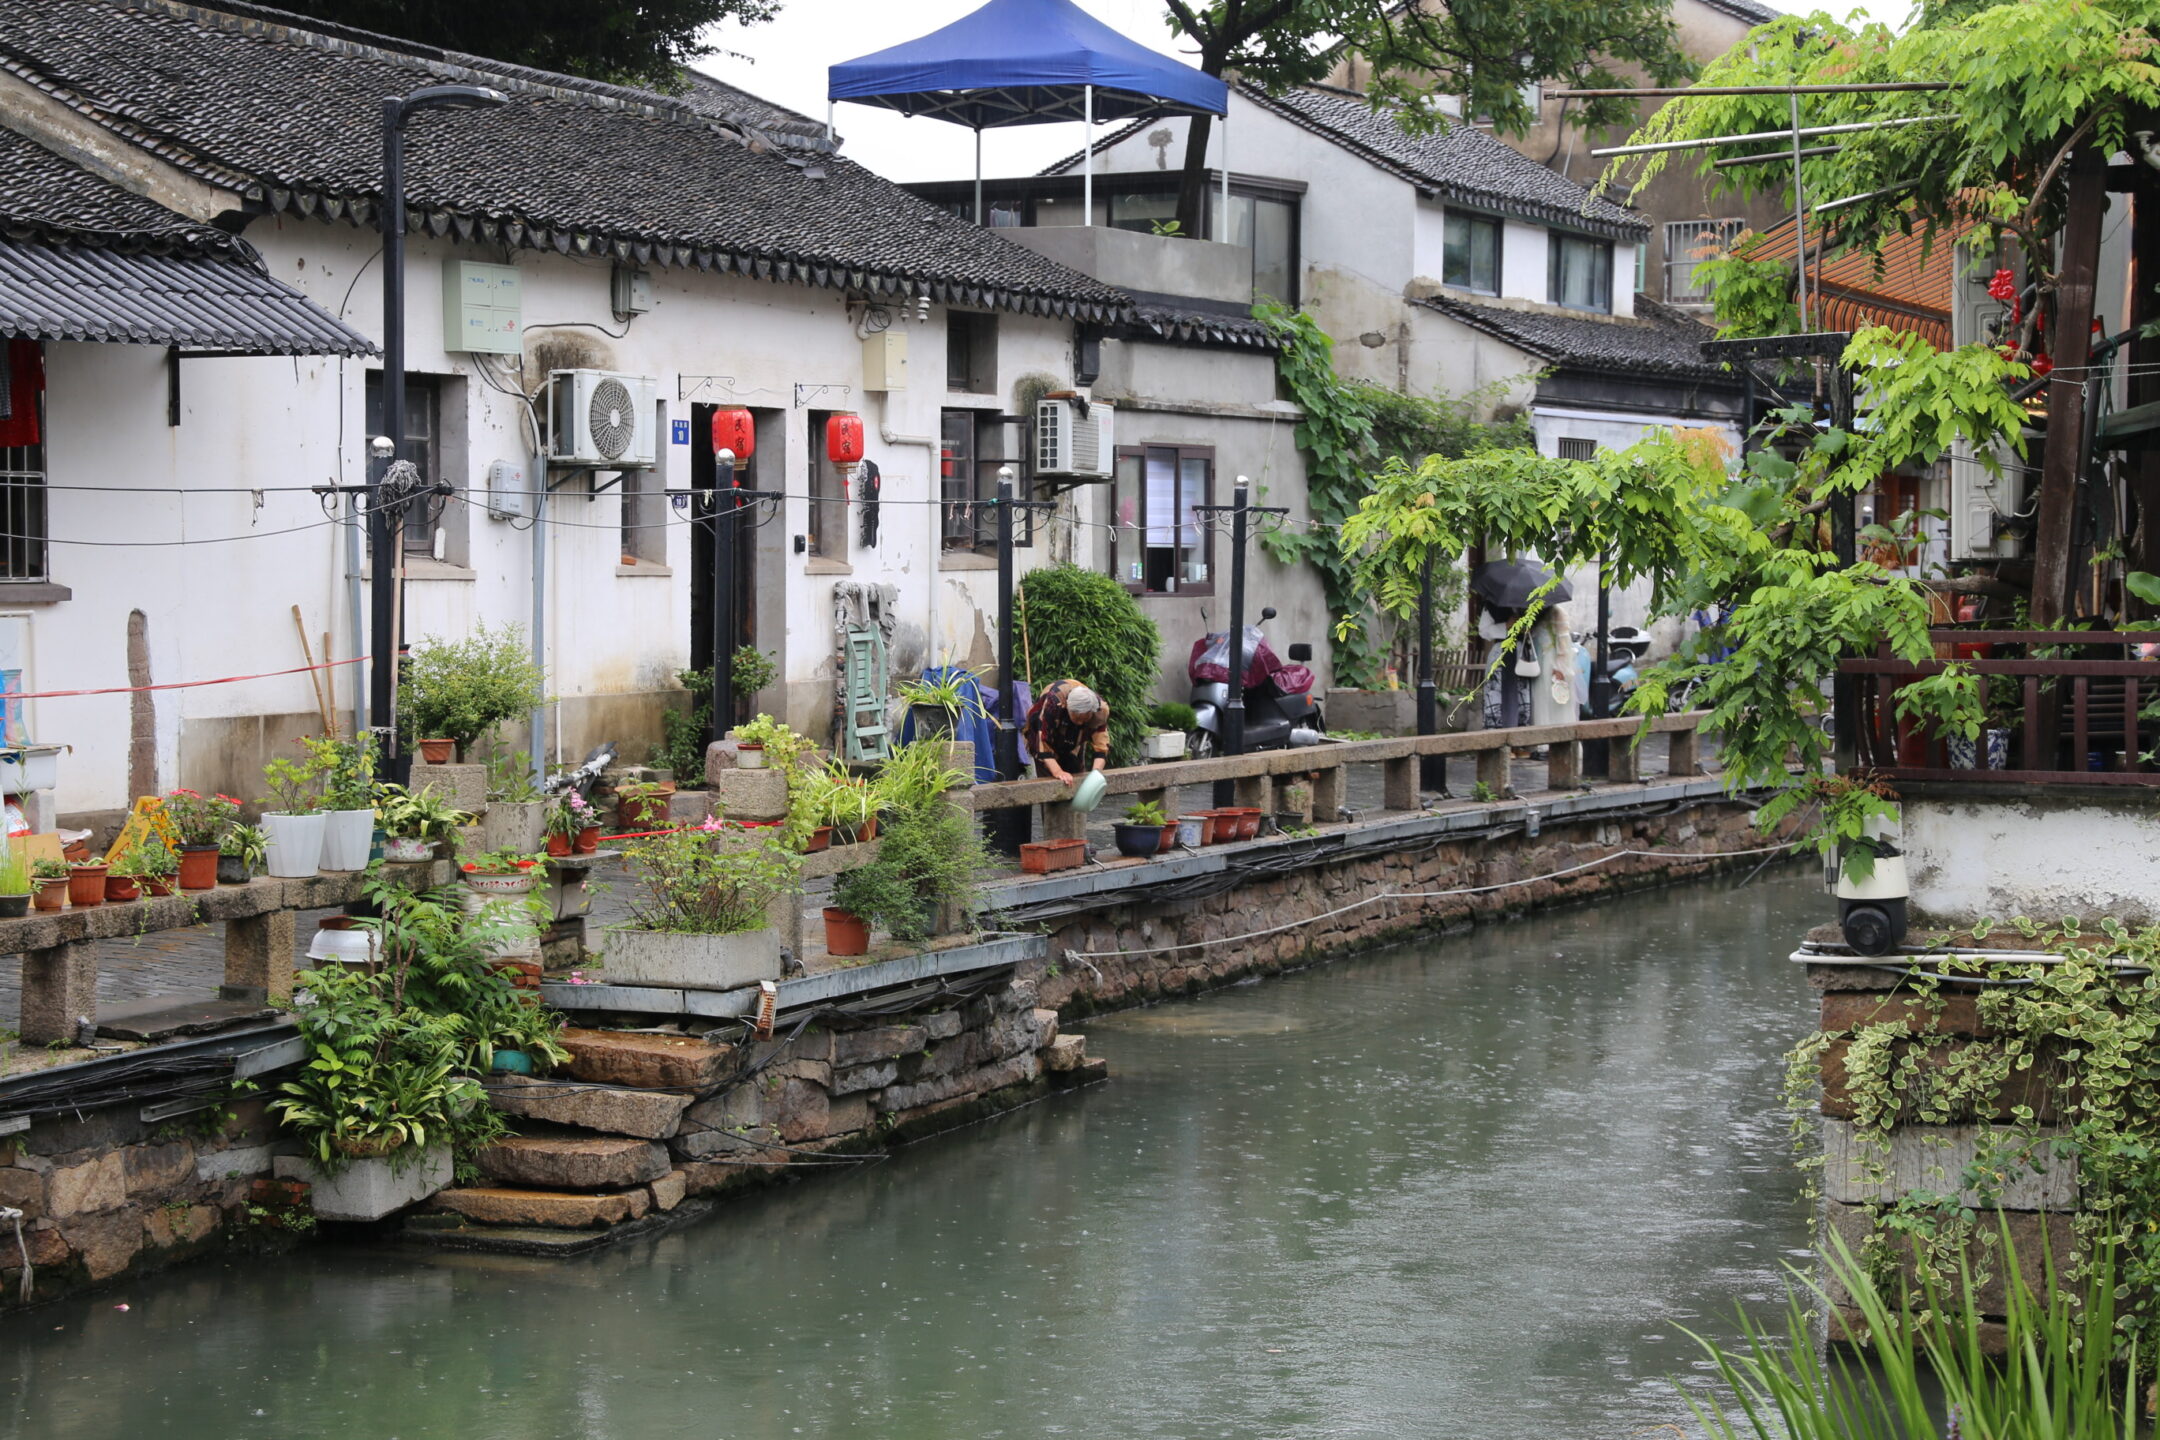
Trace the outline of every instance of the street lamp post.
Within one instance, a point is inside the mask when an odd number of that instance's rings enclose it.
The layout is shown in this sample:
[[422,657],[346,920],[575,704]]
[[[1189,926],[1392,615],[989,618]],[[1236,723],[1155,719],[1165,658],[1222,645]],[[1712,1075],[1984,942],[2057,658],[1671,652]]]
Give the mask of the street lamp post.
[[502,92],[483,86],[449,85],[428,87],[382,102],[383,192],[378,210],[383,242],[382,434],[369,447],[376,461],[368,504],[368,537],[370,569],[370,690],[367,711],[378,754],[395,775],[403,769],[396,745],[395,688],[400,610],[398,598],[401,570],[399,543],[404,505],[412,497],[409,487],[392,483],[392,472],[405,441],[405,372],[403,134],[409,116],[423,109],[491,106],[507,102]]

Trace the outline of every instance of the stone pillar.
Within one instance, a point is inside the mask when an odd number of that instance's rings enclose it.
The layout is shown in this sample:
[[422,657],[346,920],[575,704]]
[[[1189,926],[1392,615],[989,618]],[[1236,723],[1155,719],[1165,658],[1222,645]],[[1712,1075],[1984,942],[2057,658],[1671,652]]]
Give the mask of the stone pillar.
[[1581,741],[1552,742],[1548,747],[1548,788],[1556,790],[1578,788],[1581,782]]
[[1274,785],[1272,775],[1239,776],[1235,783],[1236,805],[1245,808],[1256,808],[1270,816],[1274,811]]
[[1314,771],[1311,782],[1311,818],[1317,823],[1333,823],[1337,821],[1345,799],[1344,784],[1347,767],[1336,765]]
[[[1383,808],[1390,811],[1416,810],[1420,808],[1420,796],[1418,786],[1418,758],[1413,755],[1383,761]],[[1318,811],[1320,790],[1316,786],[1315,806]]]
[[1511,750],[1505,744],[1477,752],[1477,780],[1488,788],[1495,797],[1505,796],[1511,793]]
[[93,944],[79,941],[24,953],[22,958],[19,1035],[25,1045],[47,1045],[57,1041],[73,1042],[79,1018],[95,1019],[97,966]]
[[1699,736],[1697,731],[1690,729],[1670,733],[1668,775],[1675,778],[1697,776],[1700,772],[1698,745]]
[[225,998],[272,1002],[289,1001],[293,991],[295,964],[295,911],[281,909],[226,921],[224,982],[220,994]]
[[1608,781],[1614,783],[1637,783],[1640,778],[1640,751],[1631,735],[1612,739],[1609,743]]

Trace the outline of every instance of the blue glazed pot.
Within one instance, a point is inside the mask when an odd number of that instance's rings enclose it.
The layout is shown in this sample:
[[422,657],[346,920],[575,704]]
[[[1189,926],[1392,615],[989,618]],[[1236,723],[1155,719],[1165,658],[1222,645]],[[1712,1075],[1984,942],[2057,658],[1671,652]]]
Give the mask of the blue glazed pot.
[[492,1053],[491,1069],[495,1072],[528,1075],[535,1073],[531,1057],[524,1051],[513,1049],[495,1049]]

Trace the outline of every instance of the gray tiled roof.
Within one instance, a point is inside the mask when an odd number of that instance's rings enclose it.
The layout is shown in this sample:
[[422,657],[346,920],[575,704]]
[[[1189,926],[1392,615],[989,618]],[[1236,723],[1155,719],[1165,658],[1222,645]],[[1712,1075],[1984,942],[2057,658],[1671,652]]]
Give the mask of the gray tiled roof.
[[1132,324],[1124,328],[1131,336],[1183,343],[1221,346],[1273,352],[1280,347],[1271,329],[1250,315],[1233,315],[1214,310],[1142,299],[1135,307]]
[[246,242],[116,186],[12,131],[0,130],[0,335],[39,339],[124,342],[282,354],[368,354],[372,343],[287,286],[269,277]]
[[1700,0],[1708,7],[1743,21],[1751,26],[1767,24],[1782,17],[1784,13],[1768,6],[1757,3],[1753,0]]
[[1330,139],[1393,174],[1460,204],[1620,239],[1637,240],[1648,233],[1648,224],[1628,209],[1591,194],[1583,187],[1517,152],[1472,124],[1457,122],[1429,135],[1411,135],[1387,112],[1374,110],[1362,95],[1329,87],[1303,86],[1273,97],[1251,86],[1239,86],[1241,95],[1293,123]]
[[379,177],[380,99],[433,83],[487,83],[510,94],[509,103],[491,110],[423,113],[410,122],[406,186],[415,224],[429,233],[667,265],[725,269],[765,278],[1048,314],[1110,320],[1128,308],[1122,293],[958,220],[849,161],[760,146],[678,100],[307,26],[311,23],[237,5],[228,13],[168,0],[0,0],[0,68],[197,177],[232,190],[252,209],[371,222]]
[[1514,345],[1547,362],[1575,369],[1732,379],[1722,368],[1701,358],[1700,343],[1714,337],[1714,330],[1671,308],[1640,294],[1634,298],[1636,317],[1601,319],[1555,312],[1479,304],[1446,296],[1431,296],[1416,303]]

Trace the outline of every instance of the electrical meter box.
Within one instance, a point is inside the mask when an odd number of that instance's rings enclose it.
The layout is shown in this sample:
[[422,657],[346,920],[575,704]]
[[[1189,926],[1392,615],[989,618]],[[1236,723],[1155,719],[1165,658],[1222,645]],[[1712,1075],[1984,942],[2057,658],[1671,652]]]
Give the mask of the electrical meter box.
[[449,351],[515,355],[522,354],[522,298],[520,273],[514,266],[450,259],[443,262],[444,300],[444,346]]
[[907,332],[896,329],[889,329],[869,336],[863,342],[864,390],[878,392],[900,391],[906,389],[907,367]]

